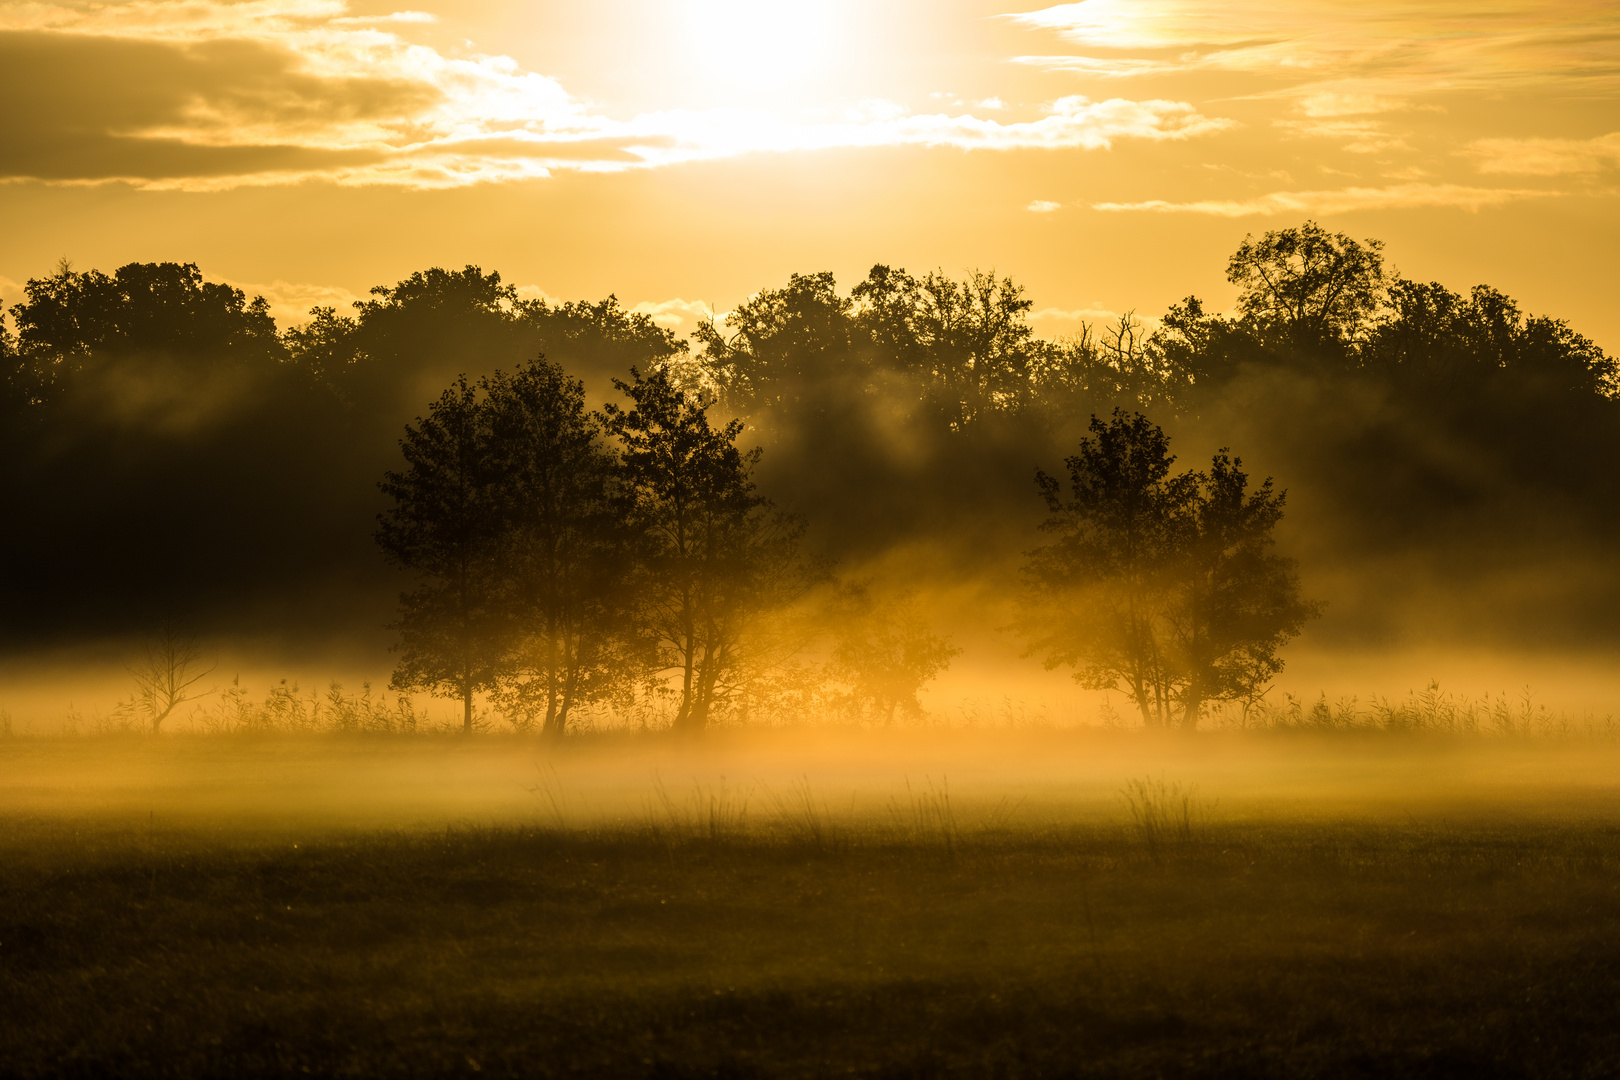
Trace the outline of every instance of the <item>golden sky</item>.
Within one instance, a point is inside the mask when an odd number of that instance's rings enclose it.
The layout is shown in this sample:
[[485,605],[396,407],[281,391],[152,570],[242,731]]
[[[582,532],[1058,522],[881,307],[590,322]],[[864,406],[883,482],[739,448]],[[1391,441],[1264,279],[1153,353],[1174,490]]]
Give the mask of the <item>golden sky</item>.
[[284,324],[313,303],[338,303],[425,266],[477,263],[534,293],[569,299],[615,294],[680,329],[798,271],[834,270],[847,287],[879,260],[914,270],[995,268],[1027,283],[1048,335],[1127,308],[1151,317],[1188,292],[1227,305],[1224,260],[1246,234],[1315,218],[1334,229],[1385,240],[1401,272],[1461,289],[1486,281],[1620,351],[1614,258],[1620,223],[1620,5],[1612,1],[1095,0],[1030,10],[971,0],[662,0],[457,0],[412,9],[337,0],[143,0],[97,4],[0,3],[0,298],[67,255],[79,267],[178,259],[270,298]]

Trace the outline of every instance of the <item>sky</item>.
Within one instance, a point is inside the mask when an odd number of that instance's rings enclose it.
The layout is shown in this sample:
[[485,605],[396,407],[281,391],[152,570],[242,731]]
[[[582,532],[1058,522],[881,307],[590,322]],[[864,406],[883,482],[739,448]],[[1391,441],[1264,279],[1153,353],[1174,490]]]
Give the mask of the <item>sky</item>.
[[663,0],[461,0],[412,8],[337,0],[140,0],[99,4],[0,3],[0,300],[67,258],[79,269],[164,260],[199,262],[205,275],[266,296],[284,326],[315,304],[342,304],[425,266],[479,264],[533,295],[594,300],[612,293],[679,331],[797,273],[832,269],[847,288],[878,261],[916,271],[994,269],[1027,284],[1041,332],[1054,337],[1128,309],[1150,318],[1189,293],[1226,308],[1225,260],[1246,235],[1314,220],[1359,238],[1380,238],[1401,273],[1461,290],[1486,282],[1620,352],[1612,255],[1620,233],[1620,6],[1608,1],[1089,0],[1039,9],[963,0]]

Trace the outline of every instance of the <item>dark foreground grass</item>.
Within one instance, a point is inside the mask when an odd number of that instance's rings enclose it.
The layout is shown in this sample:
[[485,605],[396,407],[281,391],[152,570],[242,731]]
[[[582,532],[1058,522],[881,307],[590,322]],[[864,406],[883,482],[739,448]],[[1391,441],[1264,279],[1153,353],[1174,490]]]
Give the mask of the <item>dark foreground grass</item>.
[[1118,829],[1010,832],[952,844],[846,837],[842,843],[676,841],[645,832],[561,834],[515,828],[243,842],[12,824],[0,894],[0,1071],[9,1076],[516,1075],[651,1076],[1620,1076],[1620,849],[1609,825],[1225,825],[1155,854]]

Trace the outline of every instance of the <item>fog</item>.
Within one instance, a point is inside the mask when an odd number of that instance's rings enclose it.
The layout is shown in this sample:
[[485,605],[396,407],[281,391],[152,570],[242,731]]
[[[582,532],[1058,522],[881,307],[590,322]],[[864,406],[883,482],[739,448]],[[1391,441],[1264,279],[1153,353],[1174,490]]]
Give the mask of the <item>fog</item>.
[[362,830],[511,827],[626,836],[671,835],[680,840],[794,840],[810,824],[841,832],[852,843],[915,842],[918,829],[950,828],[962,844],[1011,832],[1029,837],[1073,827],[1131,829],[1130,783],[1143,780],[1186,795],[1196,825],[1236,826],[1312,822],[1402,826],[1473,821],[1558,822],[1612,820],[1618,755],[1612,743],[1535,743],[1299,738],[1261,742],[1229,737],[1194,744],[1115,732],[1059,732],[1025,729],[870,733],[731,731],[701,749],[658,741],[587,741],[562,753],[507,739],[370,741],[270,738],[248,742],[182,738],[136,743],[103,740],[41,741],[5,750],[12,779],[0,792],[0,811],[29,831],[53,822],[116,838],[123,830],[258,841],[268,835],[310,840]]
[[[850,722],[811,681],[830,680],[849,639],[849,588],[870,599],[868,635],[904,631],[940,654],[871,726],[1104,728],[1132,724],[1129,686],[1081,675],[1073,656],[1046,669],[1027,629],[1033,550],[1048,541],[1037,469],[1068,485],[1065,461],[1103,429],[1087,425],[1136,414],[1166,441],[1171,479],[1229,450],[1253,492],[1274,480],[1276,523],[1257,538],[1296,609],[1296,625],[1272,628],[1260,676],[1211,696],[1205,728],[1306,723],[1369,727],[1403,709],[1532,718],[1540,731],[1601,730],[1620,700],[1612,653],[1620,641],[1620,481],[1606,464],[1620,455],[1613,361],[1557,318],[1524,312],[1494,289],[1408,282],[1363,257],[1354,281],[1296,279],[1297,296],[1269,295],[1250,272],[1290,236],[1360,257],[1373,250],[1308,224],[1243,244],[1228,270],[1243,291],[1237,312],[1215,316],[1190,297],[1151,328],[1127,318],[1060,342],[1037,339],[1026,322],[1032,303],[1012,278],[912,274],[882,265],[848,289],[825,274],[794,275],[683,341],[609,300],[555,305],[518,299],[495,272],[427,270],[378,291],[351,314],[318,309],[299,327],[277,328],[263,305],[178,264],[132,264],[111,274],[65,268],[33,280],[6,323],[4,595],[0,602],[0,702],[14,735],[128,730],[136,662],[158,633],[179,633],[195,645],[194,684],[163,730],[205,731],[231,686],[243,702],[397,692],[425,730],[456,722],[456,691],[401,666],[400,596],[422,587],[421,567],[386,559],[372,537],[393,503],[377,482],[404,464],[399,443],[457,376],[529,371],[538,356],[583,384],[580,410],[633,404],[613,380],[664,379],[715,432],[737,416],[738,482],[806,526],[789,555],[807,576],[791,598],[759,600],[737,641],[771,655],[715,699],[715,727]],[[581,731],[638,730],[674,722],[668,653],[613,661],[640,672],[577,716]],[[466,717],[497,733],[512,719],[485,689],[467,690]],[[604,429],[592,436],[610,457],[629,444]],[[784,671],[801,687],[789,710]]]

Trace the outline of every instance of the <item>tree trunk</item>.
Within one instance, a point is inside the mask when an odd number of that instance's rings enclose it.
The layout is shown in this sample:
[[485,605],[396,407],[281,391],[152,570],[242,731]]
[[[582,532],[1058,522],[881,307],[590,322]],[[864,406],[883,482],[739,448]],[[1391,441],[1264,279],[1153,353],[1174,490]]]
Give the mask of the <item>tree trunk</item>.
[[560,734],[556,730],[559,707],[559,693],[557,673],[558,659],[557,634],[554,614],[548,612],[547,619],[547,710],[542,729],[544,735]]
[[1185,700],[1185,709],[1182,721],[1182,729],[1188,732],[1195,731],[1201,715],[1202,695],[1196,683],[1188,688]]
[[579,655],[580,645],[570,651],[565,644],[564,655],[569,660],[567,675],[564,680],[555,712],[554,724],[548,722],[548,735],[554,740],[562,740],[565,735],[569,716],[578,688],[580,661]]
[[[695,655],[697,649],[694,632],[688,627],[684,650],[683,675],[681,698],[674,724],[675,731],[685,731],[692,723],[695,703],[694,698]],[[701,720],[697,725],[701,727]]]
[[1131,697],[1137,704],[1146,728],[1151,728],[1155,726],[1154,718],[1149,705],[1149,694],[1148,689],[1139,675],[1132,682],[1132,688]]
[[472,730],[473,718],[473,692],[470,685],[464,689],[463,695],[464,715],[464,723],[463,730],[464,734],[470,734]]

